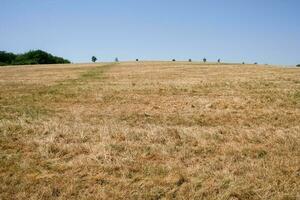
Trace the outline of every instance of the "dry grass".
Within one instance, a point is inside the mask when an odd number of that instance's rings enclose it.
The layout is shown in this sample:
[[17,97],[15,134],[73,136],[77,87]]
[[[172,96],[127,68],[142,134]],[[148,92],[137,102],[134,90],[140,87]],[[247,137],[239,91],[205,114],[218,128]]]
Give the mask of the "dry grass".
[[0,67],[0,199],[233,199],[300,199],[300,70],[295,68],[282,68],[247,65],[227,65],[190,63],[148,62],[128,63],[114,64],[12,67]]

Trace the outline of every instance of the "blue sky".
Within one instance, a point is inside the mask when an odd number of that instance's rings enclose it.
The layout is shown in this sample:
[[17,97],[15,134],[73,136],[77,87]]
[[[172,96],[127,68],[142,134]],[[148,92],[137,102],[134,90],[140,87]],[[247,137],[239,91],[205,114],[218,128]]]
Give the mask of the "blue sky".
[[74,62],[89,62],[92,55],[94,55],[103,61],[113,60],[116,56],[121,60],[131,60],[136,58],[150,60],[169,60],[173,58],[180,60],[186,60],[190,58],[194,60],[200,60],[204,57],[211,61],[220,58],[224,61],[231,62],[254,62],[274,64],[300,64],[300,0],[294,0],[147,0],[14,0],[0,0],[0,50],[4,50],[17,53],[25,52],[31,49],[41,49],[57,55],[65,57]]

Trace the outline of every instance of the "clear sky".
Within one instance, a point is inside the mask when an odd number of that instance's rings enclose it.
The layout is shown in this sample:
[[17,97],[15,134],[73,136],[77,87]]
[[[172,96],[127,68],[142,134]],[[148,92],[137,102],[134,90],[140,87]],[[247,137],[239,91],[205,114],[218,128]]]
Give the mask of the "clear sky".
[[94,55],[103,61],[113,60],[116,56],[121,60],[131,60],[136,58],[151,60],[168,60],[174,58],[178,60],[185,60],[189,58],[201,60],[204,56],[210,61],[220,58],[224,61],[233,62],[254,62],[274,64],[300,64],[300,0],[0,0],[0,50],[20,53],[33,49],[41,49],[69,59],[73,62],[89,62],[92,55]]

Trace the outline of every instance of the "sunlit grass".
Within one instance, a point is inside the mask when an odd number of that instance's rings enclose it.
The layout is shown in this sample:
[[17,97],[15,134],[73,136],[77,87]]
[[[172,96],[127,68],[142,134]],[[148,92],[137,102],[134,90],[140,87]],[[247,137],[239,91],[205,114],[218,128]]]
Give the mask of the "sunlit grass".
[[4,67],[0,69],[0,199],[175,199],[295,199],[299,198],[300,134],[300,71],[296,68],[280,68],[249,65],[219,64],[209,63],[205,64],[178,62],[129,62],[114,64],[100,64],[22,67]]

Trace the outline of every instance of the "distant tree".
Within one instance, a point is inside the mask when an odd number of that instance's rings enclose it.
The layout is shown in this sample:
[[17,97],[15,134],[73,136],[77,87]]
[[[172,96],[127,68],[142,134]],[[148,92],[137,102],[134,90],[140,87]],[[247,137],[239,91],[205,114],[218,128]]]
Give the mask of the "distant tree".
[[92,61],[93,62],[95,63],[97,60],[98,59],[94,56],[93,55],[91,59]]
[[173,62],[177,61],[175,60],[177,59],[172,59]]
[[117,56],[115,59],[115,62],[119,62],[119,60]]
[[189,62],[192,62],[192,59],[189,59]]
[[140,61],[138,60],[140,59],[136,59],[136,62]]
[[220,63],[220,61],[222,60],[218,59],[218,63]]
[[245,63],[246,62],[242,62],[243,66]]
[[208,60],[205,58],[203,58],[203,62],[206,62]]
[[257,65],[259,63],[255,62],[254,65]]
[[300,64],[297,64],[299,65],[295,65],[298,67],[300,67]]

